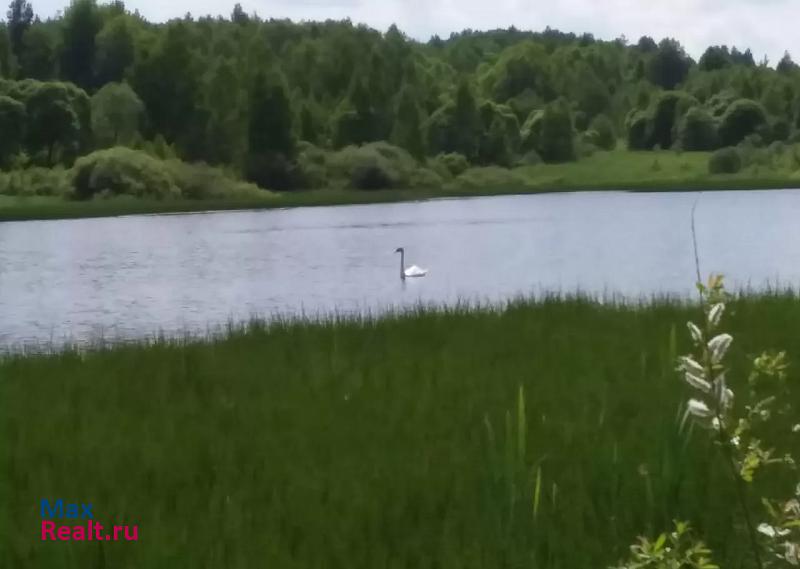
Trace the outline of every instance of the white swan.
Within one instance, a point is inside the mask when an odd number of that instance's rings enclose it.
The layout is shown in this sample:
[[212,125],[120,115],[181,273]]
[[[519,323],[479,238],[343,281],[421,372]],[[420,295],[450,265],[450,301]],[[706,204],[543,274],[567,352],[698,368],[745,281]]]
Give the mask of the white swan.
[[410,268],[405,268],[404,256],[404,248],[400,247],[401,248],[396,249],[395,253],[401,253],[400,273],[401,279],[423,277],[427,275],[428,271],[427,269],[422,269],[414,264]]

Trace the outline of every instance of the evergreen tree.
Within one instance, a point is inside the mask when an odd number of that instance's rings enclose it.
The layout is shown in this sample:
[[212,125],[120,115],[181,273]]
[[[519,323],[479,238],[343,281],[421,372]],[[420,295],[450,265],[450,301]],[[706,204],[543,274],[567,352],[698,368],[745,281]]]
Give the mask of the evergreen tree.
[[18,59],[23,48],[23,44],[22,40],[25,33],[33,23],[34,17],[33,6],[26,0],[12,0],[7,11],[7,25],[12,51]]
[[94,66],[96,51],[95,39],[101,27],[101,20],[97,5],[95,0],[74,0],[64,16],[62,23],[62,46],[60,66],[61,73],[63,78],[76,84],[82,88],[87,89],[94,87]]

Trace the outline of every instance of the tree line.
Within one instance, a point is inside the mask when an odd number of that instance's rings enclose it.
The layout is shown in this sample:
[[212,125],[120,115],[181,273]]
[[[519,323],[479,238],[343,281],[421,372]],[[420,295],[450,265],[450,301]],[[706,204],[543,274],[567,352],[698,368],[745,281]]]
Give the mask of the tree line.
[[0,32],[0,162],[5,169],[68,164],[90,151],[119,145],[163,150],[184,160],[222,166],[266,188],[289,189],[306,185],[299,156],[309,148],[332,150],[385,140],[421,161],[440,155],[456,154],[469,164],[506,166],[574,160],[588,152],[613,149],[622,138],[632,150],[666,149],[709,150],[735,145],[746,138],[757,143],[792,140],[800,128],[800,72],[788,53],[773,67],[765,60],[756,62],[750,51],[726,46],[712,46],[695,62],[676,40],[643,37],[633,44],[624,37],[609,41],[553,30],[532,33],[513,28],[486,32],[465,31],[423,42],[411,40],[394,25],[384,32],[346,21],[292,23],[246,14],[238,4],[228,18],[187,16],[161,24],[151,23],[119,1],[100,5],[94,0],[74,0],[58,17],[41,20],[27,0],[12,0]]

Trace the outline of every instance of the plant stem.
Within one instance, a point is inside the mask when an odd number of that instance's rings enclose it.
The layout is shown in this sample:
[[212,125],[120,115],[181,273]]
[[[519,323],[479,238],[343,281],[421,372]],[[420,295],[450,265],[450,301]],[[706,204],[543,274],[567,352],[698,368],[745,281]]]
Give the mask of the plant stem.
[[[720,421],[720,441],[723,446],[725,452],[728,465],[735,484],[737,495],[743,514],[747,528],[755,562],[758,569],[763,569],[760,553],[760,548],[748,505],[747,504],[745,490],[742,479],[737,470],[734,456],[730,446],[730,439]],[[718,420],[721,420],[718,414]]]

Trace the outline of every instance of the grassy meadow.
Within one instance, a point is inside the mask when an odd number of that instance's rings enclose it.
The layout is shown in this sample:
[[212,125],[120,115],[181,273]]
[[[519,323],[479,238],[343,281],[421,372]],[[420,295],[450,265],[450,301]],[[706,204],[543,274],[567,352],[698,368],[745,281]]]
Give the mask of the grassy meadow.
[[712,175],[708,173],[709,152],[635,152],[620,149],[610,152],[599,152],[575,162],[560,164],[541,164],[510,169],[495,167],[470,168],[454,178],[442,180],[435,186],[364,191],[339,186],[322,189],[287,192],[252,191],[227,194],[221,190],[214,195],[194,199],[121,196],[96,198],[91,200],[71,200],[59,195],[37,195],[34,188],[29,194],[0,195],[0,221],[94,217],[139,214],[275,208],[412,201],[432,198],[593,190],[670,191],[794,188],[800,186],[800,177],[795,170],[793,159],[788,150],[780,155],[759,150],[751,158],[751,163],[739,173]]
[[[713,549],[722,567],[741,567],[745,556],[732,484],[707,437],[678,433],[679,405],[688,392],[675,373],[675,356],[690,350],[684,321],[697,315],[699,308],[668,300],[625,306],[576,299],[513,303],[503,310],[424,310],[377,319],[252,324],[203,342],[161,341],[103,349],[9,356],[0,365],[0,473],[0,566],[19,568],[393,568],[602,568],[619,561],[637,535],[668,530],[674,518],[691,520]],[[796,372],[800,349],[800,298],[783,294],[741,298],[731,304],[725,327],[733,334],[733,387],[743,384],[748,357],[766,348],[787,349]],[[40,542],[39,502],[43,498],[92,503],[96,521],[105,524],[139,524],[139,542]],[[776,494],[793,487],[787,480],[764,480]],[[775,442],[797,451],[800,440],[784,438]]]

